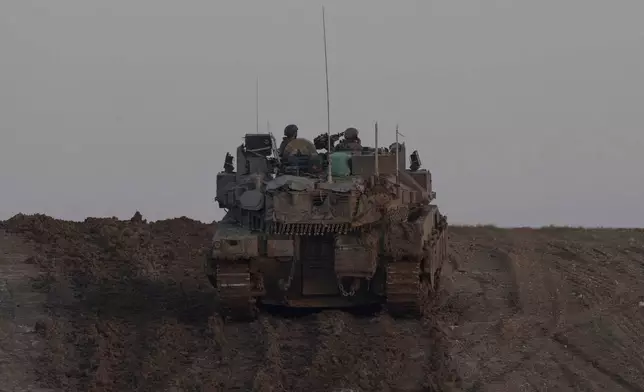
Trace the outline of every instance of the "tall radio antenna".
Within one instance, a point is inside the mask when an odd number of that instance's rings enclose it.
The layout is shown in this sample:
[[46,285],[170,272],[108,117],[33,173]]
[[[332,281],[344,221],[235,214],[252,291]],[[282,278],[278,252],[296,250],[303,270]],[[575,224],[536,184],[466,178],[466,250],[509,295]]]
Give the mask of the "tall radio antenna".
[[399,184],[399,175],[400,171],[399,164],[399,150],[400,152],[399,138],[397,137],[401,136],[406,137],[401,133],[399,131],[399,127],[397,123],[396,125],[395,133],[396,153],[396,184]]
[[328,67],[327,46],[326,34],[325,19],[325,10],[323,5],[322,10],[323,36],[324,42],[325,71],[326,85],[326,91],[327,113],[327,139],[328,143],[327,152],[328,171],[327,180],[330,184],[332,181],[332,168],[330,156],[331,154],[331,146],[330,123],[330,112],[329,89]]
[[375,160],[374,164],[375,170],[375,175],[379,177],[379,165],[378,136],[378,123],[376,120],[375,125],[375,155],[374,153]]
[[258,76],[256,79],[256,133],[259,133],[259,100],[258,81]]

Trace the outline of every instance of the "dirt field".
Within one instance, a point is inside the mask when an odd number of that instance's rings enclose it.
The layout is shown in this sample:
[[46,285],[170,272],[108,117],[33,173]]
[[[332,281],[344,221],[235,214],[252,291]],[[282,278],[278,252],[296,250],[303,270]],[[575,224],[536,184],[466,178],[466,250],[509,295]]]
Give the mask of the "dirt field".
[[93,219],[75,223],[39,216],[20,215],[0,224],[0,390],[137,391],[460,391],[644,391],[644,230],[523,229],[505,230],[492,227],[451,227],[451,278],[445,277],[445,291],[428,318],[421,321],[396,321],[381,313],[368,315],[333,311],[292,314],[267,310],[258,321],[248,324],[224,324],[213,311],[213,291],[202,272],[203,253],[212,235],[212,226],[182,218],[154,222]]

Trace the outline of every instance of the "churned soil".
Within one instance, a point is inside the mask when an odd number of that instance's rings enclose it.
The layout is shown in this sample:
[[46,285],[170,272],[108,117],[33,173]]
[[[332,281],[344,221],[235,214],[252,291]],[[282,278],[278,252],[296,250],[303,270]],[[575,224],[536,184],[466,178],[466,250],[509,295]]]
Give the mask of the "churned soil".
[[91,217],[82,222],[63,221],[42,215],[18,215],[0,224],[0,390],[131,391],[484,391],[644,391],[644,231],[558,228],[530,229],[501,229],[493,227],[450,227],[450,262],[443,279],[444,289],[423,320],[395,320],[381,311],[359,313],[335,310],[296,312],[264,308],[258,320],[250,323],[224,323],[215,311],[215,293],[203,273],[203,258],[215,226],[183,217],[148,223],[137,213],[130,221]]

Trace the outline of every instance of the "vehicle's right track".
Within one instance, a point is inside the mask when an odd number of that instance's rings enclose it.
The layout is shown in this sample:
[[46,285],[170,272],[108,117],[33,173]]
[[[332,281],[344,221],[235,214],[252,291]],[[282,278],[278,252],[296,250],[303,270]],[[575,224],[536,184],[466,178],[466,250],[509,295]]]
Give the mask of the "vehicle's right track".
[[386,304],[388,312],[394,317],[407,318],[418,318],[422,316],[426,305],[429,292],[429,280],[421,276],[420,271],[420,263],[416,261],[394,261],[388,265],[387,270],[386,290],[387,300]]
[[445,217],[443,217],[430,242],[426,244],[426,257],[434,260],[438,265],[430,266],[430,271],[422,271],[422,265],[426,260],[395,260],[387,264],[386,294],[387,298],[386,303],[388,311],[393,317],[408,318],[422,318],[432,296],[436,296],[439,290],[442,267],[447,250],[446,245],[447,226]]

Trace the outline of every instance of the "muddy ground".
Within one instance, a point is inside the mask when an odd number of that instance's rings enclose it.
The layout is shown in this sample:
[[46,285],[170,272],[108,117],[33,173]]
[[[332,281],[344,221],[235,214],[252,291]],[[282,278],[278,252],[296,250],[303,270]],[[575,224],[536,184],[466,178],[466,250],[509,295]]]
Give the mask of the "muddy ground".
[[252,391],[490,391],[644,391],[644,230],[593,230],[558,228],[505,230],[492,227],[452,227],[450,231],[451,265],[443,279],[445,290],[433,306],[431,315],[420,321],[399,321],[382,313],[358,314],[332,310],[292,314],[268,308],[256,322],[245,324],[224,324],[214,311],[214,293],[202,272],[203,253],[212,235],[212,226],[184,218],[153,222],[90,218],[82,222],[63,221],[40,215],[18,215],[0,225],[0,390],[13,391]]

